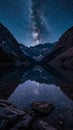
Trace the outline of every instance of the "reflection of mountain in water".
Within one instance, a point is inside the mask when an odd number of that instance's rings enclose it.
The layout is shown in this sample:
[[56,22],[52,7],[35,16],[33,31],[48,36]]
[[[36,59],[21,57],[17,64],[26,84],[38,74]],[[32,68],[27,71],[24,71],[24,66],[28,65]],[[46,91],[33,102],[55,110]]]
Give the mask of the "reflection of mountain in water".
[[[42,68],[37,66],[37,67],[34,68],[24,73],[21,78],[20,83],[13,93],[12,93],[8,99],[8,101],[20,108],[24,109],[25,108],[30,108],[31,103],[37,101],[44,101],[49,102],[55,107],[54,111],[50,114],[49,119],[53,125],[54,125],[60,122],[60,121],[64,122],[65,128],[67,130],[66,128],[73,128],[73,101],[69,98],[71,98],[71,94],[73,95],[72,92],[68,91],[70,90],[69,86],[65,86],[64,85],[64,89],[63,90],[63,85],[65,84],[67,85],[67,77],[61,74],[60,76],[57,74],[60,74],[60,72],[55,73],[55,71],[53,72],[50,71],[50,73],[45,70]],[[67,91],[70,92],[70,93],[67,93]],[[65,80],[62,79],[65,78]],[[67,129],[70,130],[72,129]],[[60,86],[61,84],[61,88]],[[62,92],[61,90],[62,88]],[[66,90],[65,88],[66,87]]]
[[36,67],[25,73],[23,75],[21,79],[21,83],[25,82],[25,81],[30,79],[30,80],[39,82],[40,83],[52,84],[59,85],[62,83],[69,83],[69,84],[73,82],[71,81],[70,81],[68,76],[64,73],[61,73],[61,72],[54,69],[50,67],[48,68],[48,72],[46,67],[45,69],[39,66],[36,66]]
[[2,98],[7,99],[16,88],[19,84],[20,82],[20,80],[23,74],[27,69],[28,71],[28,68],[0,68],[0,98]]
[[71,98],[73,99],[73,98],[72,94],[73,96],[72,90],[73,90],[72,86],[73,82],[71,80],[70,82],[68,76],[61,73],[52,69],[53,68],[49,68],[50,71],[49,72],[46,70],[38,66],[34,67],[36,68],[30,69],[29,67],[29,70],[25,68],[20,68],[16,69],[16,68],[5,69],[4,71],[4,69],[2,70],[1,68],[0,73],[0,87],[1,85],[0,90],[0,98],[2,98],[6,99],[11,95],[18,85],[24,83],[24,82],[29,80],[38,82],[39,83],[44,84],[42,83],[49,84],[53,84],[59,86],[61,86],[62,91]]
[[31,81],[35,81],[41,83],[52,84],[56,84],[58,82],[57,78],[50,73],[49,73],[45,70],[42,68],[38,66],[29,71],[23,74],[23,75],[21,79],[21,83],[22,83],[30,79]]
[[72,84],[73,86],[73,81],[71,77],[70,76],[69,74],[68,76],[68,72],[61,72],[56,70],[52,68],[48,68],[48,72],[46,67],[46,70],[38,66],[29,71],[25,73],[24,73],[21,79],[21,83],[22,83],[30,79],[31,81],[35,81],[39,83],[52,84],[56,85],[61,87],[61,89],[66,95],[72,99],[73,99],[73,88]]

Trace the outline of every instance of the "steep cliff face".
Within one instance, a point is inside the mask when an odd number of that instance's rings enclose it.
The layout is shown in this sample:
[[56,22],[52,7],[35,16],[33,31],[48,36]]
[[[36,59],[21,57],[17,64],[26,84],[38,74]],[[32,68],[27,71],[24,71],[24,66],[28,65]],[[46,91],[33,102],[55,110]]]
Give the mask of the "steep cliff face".
[[32,59],[27,56],[24,54],[23,53],[21,50],[19,45],[17,41],[14,37],[9,31],[7,28],[5,28],[1,23],[0,25],[0,62],[14,62],[18,61],[25,62],[32,62]]
[[44,58],[42,62],[45,64],[49,64],[53,66],[57,66],[66,68],[67,69],[73,69],[73,27],[72,27],[67,31],[65,32],[59,40],[58,42],[51,53]]
[[71,47],[73,47],[73,26],[63,34],[56,45],[55,49],[62,49],[62,51],[69,49]]

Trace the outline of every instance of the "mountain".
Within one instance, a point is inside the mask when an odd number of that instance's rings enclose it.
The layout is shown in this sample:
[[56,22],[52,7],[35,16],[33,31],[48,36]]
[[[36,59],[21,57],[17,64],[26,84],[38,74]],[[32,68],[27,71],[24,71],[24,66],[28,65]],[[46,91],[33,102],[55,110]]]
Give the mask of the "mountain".
[[21,62],[28,63],[28,64],[32,62],[32,59],[25,55],[21,50],[19,44],[12,34],[9,32],[9,30],[0,23],[0,64],[3,63],[16,63],[14,62],[20,63]]
[[52,52],[43,59],[42,62],[43,64],[50,65],[56,67],[57,66],[62,68],[71,69],[72,71],[73,67],[73,27],[72,27],[64,33],[59,40],[55,46]]
[[42,59],[52,50],[56,43],[50,44],[52,43],[47,43],[43,44],[40,44],[35,46],[29,47],[24,46],[26,45],[20,44],[20,47],[24,54],[25,54],[31,57],[37,61],[38,61]]

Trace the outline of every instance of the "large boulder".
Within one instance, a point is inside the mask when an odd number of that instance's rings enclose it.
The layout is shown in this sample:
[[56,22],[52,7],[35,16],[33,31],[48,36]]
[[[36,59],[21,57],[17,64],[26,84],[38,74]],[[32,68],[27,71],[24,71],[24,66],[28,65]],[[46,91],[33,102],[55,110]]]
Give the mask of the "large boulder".
[[5,101],[1,99],[0,100],[0,129],[3,130],[7,130],[5,129],[10,130],[21,130],[19,129],[27,130],[25,129],[29,128],[30,125],[32,121],[33,117],[25,112],[25,111],[19,109],[12,105],[12,104]]
[[54,109],[54,106],[52,104],[45,102],[33,102],[35,103],[31,103],[33,104],[31,105],[33,110],[36,112],[37,112],[41,114],[47,115],[51,113],[50,112]]
[[[32,107],[34,110],[35,111],[29,110],[24,110],[24,111],[19,109],[15,106],[12,105],[12,104],[1,99],[0,100],[0,129],[3,130],[7,130],[5,129],[10,130],[57,130],[49,124],[49,123],[44,120],[43,121],[43,117],[45,117],[45,115],[42,117],[43,116],[39,114],[41,113],[42,114],[48,114],[50,111],[51,113],[52,107],[50,104],[44,102],[40,103],[39,102],[32,105]],[[39,112],[40,112],[40,113],[36,113],[36,111]]]

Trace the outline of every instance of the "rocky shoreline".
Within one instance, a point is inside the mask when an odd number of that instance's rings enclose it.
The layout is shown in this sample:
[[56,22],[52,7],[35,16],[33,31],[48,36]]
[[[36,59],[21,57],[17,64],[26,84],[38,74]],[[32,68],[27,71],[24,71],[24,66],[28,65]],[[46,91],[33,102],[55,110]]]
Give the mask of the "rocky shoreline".
[[31,110],[21,110],[12,105],[12,104],[1,99],[0,100],[0,129],[3,130],[58,130],[52,126],[49,122],[45,121],[43,117],[49,116],[49,114],[53,111],[54,107],[52,104],[45,102],[35,102],[31,104]]

